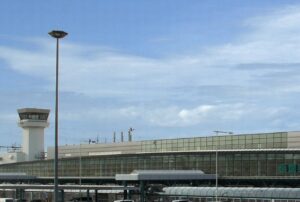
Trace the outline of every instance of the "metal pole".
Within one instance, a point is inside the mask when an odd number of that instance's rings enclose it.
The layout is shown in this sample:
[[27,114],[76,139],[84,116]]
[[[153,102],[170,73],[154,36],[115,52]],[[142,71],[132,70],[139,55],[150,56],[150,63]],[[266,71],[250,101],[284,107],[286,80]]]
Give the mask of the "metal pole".
[[215,157],[216,155],[215,162],[215,171],[216,171],[215,173],[216,177],[215,184],[216,188],[215,197],[215,201],[218,202],[218,151],[219,143],[218,139],[219,141],[218,135],[219,137],[219,133],[228,134],[233,134],[232,132],[222,131],[214,131],[216,134],[216,149],[215,147],[216,152]]
[[63,32],[65,31],[54,30],[48,33],[48,34],[57,40],[56,43],[56,85],[55,104],[55,141],[54,154],[55,152],[54,159],[54,198],[55,202],[58,202],[58,91],[59,71],[59,39],[64,37],[69,33]]
[[58,202],[58,89],[59,63],[59,40],[57,37],[56,50],[56,87],[55,106],[55,151],[54,170],[54,174],[55,172],[54,181],[54,196],[55,202]]
[[80,145],[80,156],[79,160],[80,158],[79,171],[79,178],[80,192],[80,199],[82,199],[82,190],[81,189],[82,181],[81,177],[82,179],[82,161],[81,146],[81,142]]
[[216,179],[215,183],[216,185],[216,190],[215,197],[215,201],[218,202],[218,135],[219,131],[216,131],[216,152],[215,156],[216,154],[215,161],[215,166],[216,166],[215,170],[216,172],[215,171]]

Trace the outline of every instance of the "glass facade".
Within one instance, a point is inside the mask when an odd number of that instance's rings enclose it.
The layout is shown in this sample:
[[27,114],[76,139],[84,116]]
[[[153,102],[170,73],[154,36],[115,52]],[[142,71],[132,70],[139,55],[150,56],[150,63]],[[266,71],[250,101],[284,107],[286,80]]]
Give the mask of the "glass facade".
[[[289,142],[296,142],[299,136],[288,137],[288,132],[281,132],[279,133],[268,133],[245,135],[238,135],[218,136],[172,139],[150,140],[138,142],[133,146],[130,144],[116,144],[104,145],[105,155],[92,156],[72,157],[63,158],[59,160],[59,176],[80,176],[80,163],[81,165],[81,176],[100,177],[113,177],[117,174],[126,174],[130,173],[134,170],[201,170],[208,174],[215,174],[216,152],[218,150],[218,175],[226,177],[285,177],[300,176],[300,150],[296,149],[291,150],[288,146]],[[0,172],[23,172],[29,175],[49,177],[53,175],[53,159],[0,165]],[[79,150],[72,147],[66,147],[64,152],[73,153]],[[90,147],[83,147],[80,153],[89,154]],[[121,151],[129,152],[128,147],[133,149],[131,153],[122,153]],[[121,152],[117,154],[112,153],[118,151],[116,148]]]
[[232,135],[220,136],[198,137],[190,138],[172,139],[152,140],[146,141],[142,141],[142,152],[155,152],[178,151],[190,151],[203,150],[228,149],[259,149],[282,148],[287,148],[287,132],[282,132],[280,133],[272,133],[254,134]]
[[[215,152],[180,152],[176,153],[161,153],[122,155],[81,157],[82,176],[115,176],[115,174],[123,174],[130,173],[134,170],[195,170],[201,170],[208,174],[215,174]],[[263,151],[219,152],[218,157],[218,167],[219,175],[228,177],[235,176],[268,176],[272,177],[283,176],[300,176],[300,151]],[[42,160],[40,161],[28,162],[0,165],[0,172],[24,172],[30,175],[41,176],[53,176],[53,160]],[[67,158],[59,160],[59,176],[79,176],[80,158]]]

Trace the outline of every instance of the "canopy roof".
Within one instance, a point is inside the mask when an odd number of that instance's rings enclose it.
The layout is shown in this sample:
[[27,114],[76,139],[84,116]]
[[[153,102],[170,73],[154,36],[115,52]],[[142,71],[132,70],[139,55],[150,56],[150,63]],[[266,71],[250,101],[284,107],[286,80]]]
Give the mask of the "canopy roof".
[[[239,198],[258,198],[279,199],[300,199],[300,188],[261,188],[229,187],[218,187],[218,197]],[[167,187],[163,189],[164,195],[181,196],[193,196],[208,197],[212,197],[216,196],[216,187]]]
[[215,179],[215,175],[211,174],[205,174],[203,171],[199,170],[134,170],[132,173],[128,174],[116,174],[116,180],[119,181],[134,181],[145,180],[149,181],[154,180],[152,181],[163,180],[196,180],[211,179]]

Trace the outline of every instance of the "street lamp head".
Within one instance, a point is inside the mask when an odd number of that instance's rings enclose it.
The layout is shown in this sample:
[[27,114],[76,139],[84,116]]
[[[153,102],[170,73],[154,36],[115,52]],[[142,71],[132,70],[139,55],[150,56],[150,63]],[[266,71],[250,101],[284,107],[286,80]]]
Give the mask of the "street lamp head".
[[48,33],[48,34],[53,37],[58,39],[63,38],[68,34],[69,33],[67,33],[63,31],[58,30],[54,30]]

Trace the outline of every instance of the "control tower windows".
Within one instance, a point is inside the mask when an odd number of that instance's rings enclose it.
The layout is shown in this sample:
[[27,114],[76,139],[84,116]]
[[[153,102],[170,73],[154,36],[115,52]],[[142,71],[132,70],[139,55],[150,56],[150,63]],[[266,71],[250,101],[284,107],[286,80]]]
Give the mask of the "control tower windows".
[[20,115],[19,113],[20,120],[27,120],[25,119],[32,120],[41,120],[46,121],[48,117],[48,114],[44,113],[21,113]]

